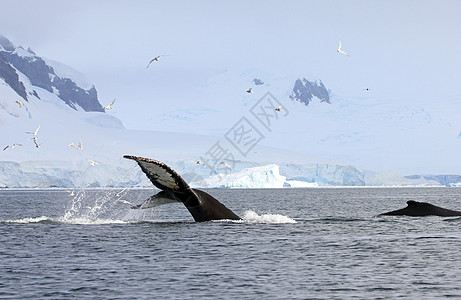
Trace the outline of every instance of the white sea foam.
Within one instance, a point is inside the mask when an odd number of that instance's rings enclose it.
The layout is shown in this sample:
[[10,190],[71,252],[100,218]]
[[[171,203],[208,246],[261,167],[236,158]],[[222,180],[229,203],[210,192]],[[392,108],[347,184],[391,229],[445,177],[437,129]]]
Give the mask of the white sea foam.
[[97,225],[116,224],[125,224],[130,223],[130,222],[122,220],[112,219],[91,219],[83,217],[79,218],[67,219],[57,219],[56,221],[60,223],[68,224],[83,225]]
[[38,216],[40,217],[29,218],[25,218],[13,220],[3,220],[0,222],[7,223],[14,223],[23,224],[38,223],[44,221],[48,221],[53,220],[45,216]]
[[255,212],[251,210],[249,210],[245,212],[245,213],[242,220],[244,223],[269,223],[274,224],[293,223],[297,223],[295,220],[287,216],[285,216],[278,214],[265,214],[259,215]]
[[0,222],[4,223],[27,224],[31,224],[38,223],[46,221],[49,222],[65,224],[88,225],[94,225],[115,224],[122,224],[131,223],[128,221],[113,219],[91,219],[83,217],[79,218],[65,219],[63,217],[59,218],[52,218],[45,216],[40,216],[38,217],[26,218],[11,220],[1,220]]

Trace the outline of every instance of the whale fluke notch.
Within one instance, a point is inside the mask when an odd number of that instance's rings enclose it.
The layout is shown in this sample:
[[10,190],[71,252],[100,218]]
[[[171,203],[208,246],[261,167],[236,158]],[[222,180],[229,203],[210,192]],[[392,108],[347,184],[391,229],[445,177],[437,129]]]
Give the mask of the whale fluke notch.
[[407,203],[407,207],[398,210],[392,211],[386,213],[380,214],[380,216],[387,215],[395,215],[418,216],[431,216],[429,215],[438,216],[442,216],[446,217],[451,216],[461,216],[461,211],[451,210],[436,206],[432,204],[423,202],[418,202],[410,199]]
[[143,203],[132,207],[134,209],[142,209],[156,206],[168,203],[177,202],[182,202],[186,207],[197,222],[226,219],[233,220],[241,220],[238,216],[212,196],[205,192],[200,190],[191,188],[178,173],[164,163],[151,159],[129,155],[125,155],[124,158],[135,160],[146,175],[156,187],[163,190],[157,194],[152,196]]

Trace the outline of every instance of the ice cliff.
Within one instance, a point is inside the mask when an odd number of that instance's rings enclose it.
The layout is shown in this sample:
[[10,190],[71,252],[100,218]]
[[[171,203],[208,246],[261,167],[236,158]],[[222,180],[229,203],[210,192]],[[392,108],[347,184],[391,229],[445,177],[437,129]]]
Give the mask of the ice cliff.
[[279,166],[274,164],[264,166],[245,169],[238,172],[226,175],[227,174],[219,174],[212,176],[200,181],[191,183],[191,186],[205,188],[283,188],[286,180],[285,176],[280,175],[279,170]]

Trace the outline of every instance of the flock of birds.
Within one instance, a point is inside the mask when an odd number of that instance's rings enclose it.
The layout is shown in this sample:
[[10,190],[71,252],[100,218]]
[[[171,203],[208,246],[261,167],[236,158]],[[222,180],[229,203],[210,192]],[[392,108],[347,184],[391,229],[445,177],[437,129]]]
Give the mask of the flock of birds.
[[[220,165],[224,165],[223,166],[231,171],[232,171],[232,169],[231,165],[230,165],[226,162],[222,161],[224,162],[220,162]],[[204,162],[196,160],[191,160],[191,162],[201,165],[204,165]]]
[[[275,111],[279,112],[283,110],[283,106],[277,106],[279,107],[275,108]],[[254,93],[252,89],[253,88],[249,88],[246,92],[250,94]]]
[[[40,148],[41,144],[38,143],[38,132],[40,128],[40,124],[34,132],[25,132],[33,136],[27,140],[32,140],[36,148]],[[69,146],[74,148],[80,151],[83,151],[83,144],[80,138],[78,144],[70,143]],[[159,61],[161,57],[168,56],[166,55],[158,55],[150,60],[146,67],[146,70],[153,63]],[[340,39],[339,42],[339,46],[337,50],[338,54],[343,54],[347,56],[350,56],[346,51],[342,50],[342,44]],[[116,101],[115,97],[110,104],[101,107],[102,109],[107,110],[111,110]],[[15,144],[4,146],[3,151],[8,149],[12,149],[19,146],[24,146],[19,143],[13,143]],[[232,167],[226,162],[219,163],[224,167],[232,171]],[[17,100],[16,102],[19,106],[21,108],[25,105],[21,100]],[[91,166],[94,166],[98,164],[98,162],[92,160],[88,160]],[[283,111],[283,106],[279,106],[274,110],[278,112]],[[252,88],[249,88],[246,92],[249,94],[253,94],[254,92]],[[197,161],[193,160],[194,163],[203,165],[204,163],[201,161]],[[370,91],[370,88],[365,88],[364,91]]]
[[[40,127],[40,123],[34,132],[28,131],[24,132],[33,136],[27,140],[32,140],[36,148],[40,148],[43,143],[39,143],[39,138],[38,134]],[[84,147],[81,139],[78,139],[78,144],[74,143],[71,143],[67,146],[74,147],[76,150],[83,151]],[[19,143],[13,143],[15,144],[8,145],[3,148],[3,151],[6,151],[8,149],[13,149],[24,145]],[[100,107],[104,110],[111,110],[116,101],[115,97],[110,104]],[[153,58],[148,64],[146,68],[148,68],[151,63],[159,61],[160,58],[167,55],[160,55]],[[26,105],[20,99],[14,102],[21,108]],[[99,162],[89,159],[88,159],[90,166],[94,166],[99,164]]]
[[[40,123],[34,132],[27,131],[24,133],[30,134],[33,136],[27,140],[32,140],[36,148],[40,148],[40,147],[43,143],[39,144],[38,139],[39,139],[38,132],[40,128]],[[78,150],[83,150],[83,145],[81,140],[79,137],[79,141],[78,145],[74,143],[70,143],[69,146],[76,148]],[[18,143],[13,143],[15,144],[5,146],[2,151],[4,151],[8,149],[12,149],[18,146],[23,146],[22,144]],[[117,99],[113,99],[113,101],[109,104],[105,106],[102,106],[102,109],[107,110],[113,109],[112,108],[112,104],[113,106],[116,100]],[[20,109],[21,108],[26,105],[20,100],[18,100],[14,102],[19,105]],[[99,164],[95,161],[89,159],[90,165],[95,166],[93,165]]]

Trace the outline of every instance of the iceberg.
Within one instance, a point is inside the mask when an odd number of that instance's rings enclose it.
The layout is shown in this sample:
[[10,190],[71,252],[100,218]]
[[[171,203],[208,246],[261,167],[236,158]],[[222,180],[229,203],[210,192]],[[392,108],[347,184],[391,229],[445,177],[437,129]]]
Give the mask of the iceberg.
[[217,174],[196,182],[192,182],[191,186],[198,188],[283,188],[286,181],[286,177],[279,174],[279,165],[274,164],[263,166],[244,169],[238,172],[230,174]]
[[319,187],[319,184],[316,182],[309,182],[294,180],[288,180],[284,183],[284,187],[293,188],[304,188]]

